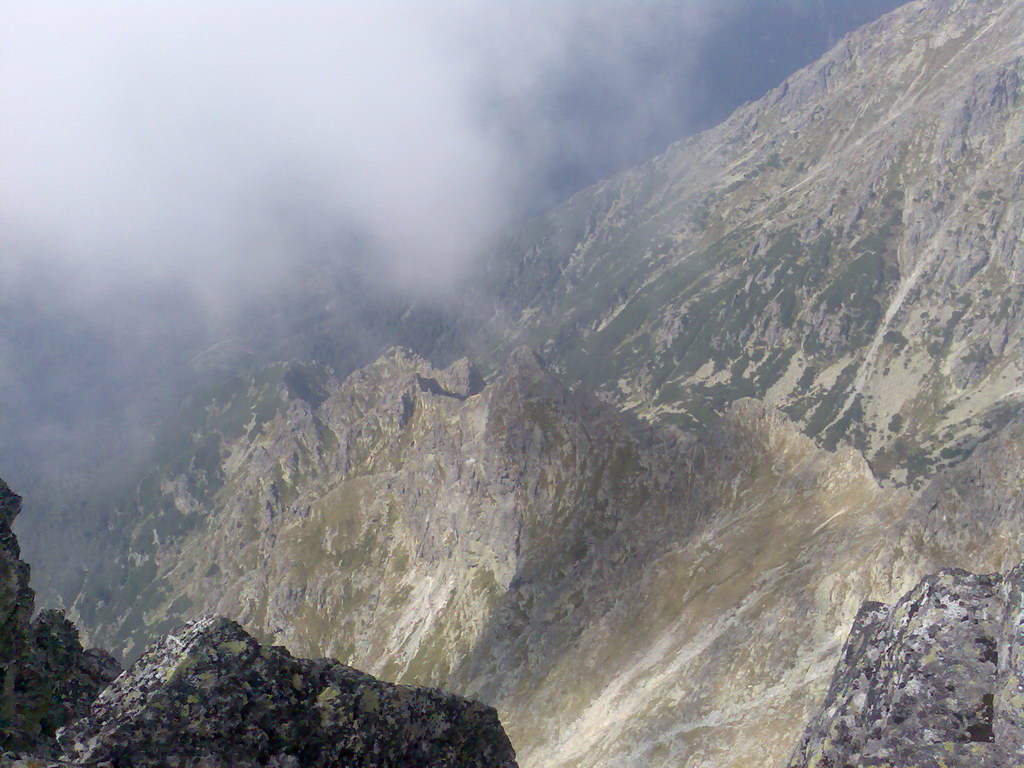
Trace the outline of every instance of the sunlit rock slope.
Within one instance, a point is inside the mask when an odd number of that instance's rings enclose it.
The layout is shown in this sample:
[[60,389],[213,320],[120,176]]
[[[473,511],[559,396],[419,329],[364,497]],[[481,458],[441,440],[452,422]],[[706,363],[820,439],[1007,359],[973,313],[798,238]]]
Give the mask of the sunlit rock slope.
[[510,240],[491,275],[506,301],[493,323],[494,338],[536,346],[564,376],[662,423],[708,425],[735,399],[752,395],[780,407],[827,446],[843,439],[863,450],[880,477],[912,483],[969,452],[976,442],[1018,416],[1024,394],[1024,366],[1021,362],[1024,204],[1024,4],[1016,0],[916,0],[841,40],[831,52],[713,130],[674,145],[664,155],[574,196]]

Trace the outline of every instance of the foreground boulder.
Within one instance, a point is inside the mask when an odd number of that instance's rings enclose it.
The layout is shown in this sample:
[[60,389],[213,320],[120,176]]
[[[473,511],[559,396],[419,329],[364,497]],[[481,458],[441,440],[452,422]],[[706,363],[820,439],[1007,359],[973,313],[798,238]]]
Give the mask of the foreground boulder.
[[870,766],[899,766],[903,768],[1002,768],[1024,765],[1024,562],[1006,575],[976,575],[952,568],[929,577],[893,606],[867,602],[862,608],[851,631],[823,707],[811,723],[789,764],[790,768],[866,768]]
[[515,754],[493,708],[436,690],[390,685],[332,660],[294,659],[283,647],[263,647],[237,624],[219,616],[195,621],[151,647],[132,668],[98,696],[88,715],[63,731],[58,739],[70,761],[89,765],[132,766],[288,766],[314,768],[320,766],[514,768]]

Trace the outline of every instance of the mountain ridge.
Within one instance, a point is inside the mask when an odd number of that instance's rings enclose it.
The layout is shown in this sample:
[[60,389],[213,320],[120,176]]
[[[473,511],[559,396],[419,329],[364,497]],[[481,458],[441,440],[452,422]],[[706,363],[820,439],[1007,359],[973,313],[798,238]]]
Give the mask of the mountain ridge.
[[[899,561],[877,575],[857,572],[905,495],[879,487],[863,459],[852,447],[825,453],[777,410],[752,401],[737,402],[711,434],[697,440],[670,429],[653,430],[584,393],[567,390],[525,349],[513,354],[501,374],[473,395],[453,394],[452,378],[471,379],[465,362],[440,371],[415,354],[395,349],[342,382],[328,383],[315,408],[276,377],[283,401],[269,421],[219,445],[220,470],[187,461],[185,474],[162,481],[169,499],[182,509],[196,506],[185,493],[212,477],[221,477],[198,526],[152,549],[153,535],[141,527],[126,562],[134,562],[133,600],[108,603],[98,639],[116,648],[139,647],[165,627],[210,611],[236,616],[257,636],[308,655],[327,654],[388,679],[444,687],[496,705],[524,764],[614,760],[645,761],[660,751],[697,758],[697,742],[668,738],[679,729],[658,703],[690,686],[694,717],[705,718],[723,706],[731,713],[715,742],[749,741],[741,753],[790,749],[794,724],[810,714],[809,681],[798,675],[780,683],[753,647],[780,644],[779,625],[819,605],[823,613],[811,629],[796,622],[777,652],[797,669],[808,663],[822,686],[828,653],[838,642],[828,624],[854,612],[859,604],[857,581],[890,591],[905,588],[920,571]],[[735,702],[719,671],[728,667],[764,688],[777,716],[769,731],[745,722],[749,706]],[[806,591],[828,561],[844,562],[851,584],[829,575],[830,592]],[[615,694],[632,678],[661,693],[650,698]],[[87,606],[94,593],[86,589],[75,606]],[[774,607],[758,610],[752,592]],[[236,409],[229,399],[212,416]],[[201,451],[209,431],[195,434]],[[714,646],[718,662],[702,661]],[[159,515],[141,518],[160,528]]]

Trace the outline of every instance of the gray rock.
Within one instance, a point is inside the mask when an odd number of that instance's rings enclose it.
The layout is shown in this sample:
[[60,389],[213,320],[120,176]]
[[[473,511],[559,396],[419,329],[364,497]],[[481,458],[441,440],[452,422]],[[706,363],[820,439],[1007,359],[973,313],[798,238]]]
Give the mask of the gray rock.
[[61,732],[59,742],[73,761],[84,764],[137,767],[226,765],[244,768],[251,766],[327,766],[515,768],[515,755],[493,709],[437,690],[390,685],[332,660],[311,661],[293,658],[282,646],[262,647],[236,623],[220,617],[209,617],[191,623],[151,647],[130,670],[99,696],[87,716]]
[[1024,764],[1024,631],[1024,562],[1007,575],[976,575],[952,568],[928,577],[894,606],[867,602],[855,621],[822,709],[810,724],[789,764],[790,768],[857,766],[917,766],[940,765],[950,768],[993,768]]

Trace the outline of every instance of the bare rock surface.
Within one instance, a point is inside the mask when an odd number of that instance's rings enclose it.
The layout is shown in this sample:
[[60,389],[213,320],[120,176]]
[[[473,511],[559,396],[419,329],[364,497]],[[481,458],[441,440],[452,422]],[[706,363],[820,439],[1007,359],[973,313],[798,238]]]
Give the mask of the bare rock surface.
[[953,568],[930,576],[893,606],[867,602],[857,616],[822,708],[808,728],[789,764],[790,768],[825,768],[829,766],[898,766],[912,768],[941,765],[950,768],[1006,768],[1024,763],[1024,570],[1024,563],[1005,575],[977,575]]
[[83,650],[76,627],[58,611],[44,611],[33,619],[34,595],[29,585],[29,566],[20,559],[20,548],[10,525],[21,509],[21,499],[0,479],[0,631],[0,750],[26,750],[45,755],[55,753],[55,733],[62,726],[82,715],[99,692],[119,674],[120,666],[108,653],[95,649]]
[[237,624],[218,616],[195,621],[151,647],[129,671],[101,694],[86,716],[62,731],[59,741],[73,763],[136,767],[209,765],[301,767],[354,766],[401,768],[428,765],[440,768],[515,768],[514,753],[493,709],[437,690],[390,685],[331,660],[312,661],[293,658],[283,647],[262,647]]

